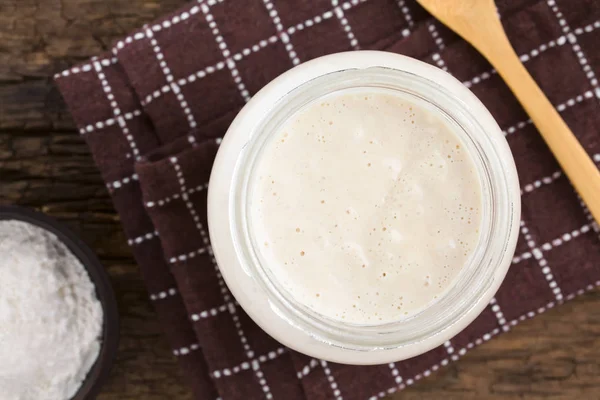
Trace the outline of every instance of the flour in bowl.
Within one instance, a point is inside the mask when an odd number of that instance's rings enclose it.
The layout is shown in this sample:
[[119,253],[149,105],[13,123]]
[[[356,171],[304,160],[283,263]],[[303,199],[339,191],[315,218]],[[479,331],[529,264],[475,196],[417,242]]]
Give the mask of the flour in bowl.
[[103,310],[95,292],[95,287],[83,265],[67,247],[53,234],[39,227],[21,221],[0,221],[0,400],[67,400],[74,396],[99,355],[103,322]]

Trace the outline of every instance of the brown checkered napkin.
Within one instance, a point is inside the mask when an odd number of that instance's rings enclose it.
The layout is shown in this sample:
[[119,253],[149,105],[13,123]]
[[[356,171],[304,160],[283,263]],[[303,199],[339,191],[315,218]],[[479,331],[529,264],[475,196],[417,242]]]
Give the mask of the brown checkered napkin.
[[[465,354],[468,350],[528,318],[560,304],[600,284],[600,248],[598,230],[532,124],[500,78],[474,50],[426,14],[413,0],[208,0],[196,2],[136,32],[116,44],[113,52],[59,74],[56,79],[80,130],[88,142],[110,192],[164,328],[197,398],[367,399],[381,397],[409,385]],[[206,224],[206,187],[211,167],[220,139],[238,110],[263,85],[293,65],[324,54],[358,48],[386,50],[419,58],[445,69],[469,86],[491,111],[506,134],[517,163],[523,192],[522,232],[511,270],[493,301],[473,324],[446,344],[408,361],[369,367],[345,366],[312,359],[284,348],[258,328],[236,303],[223,282],[211,253]],[[498,6],[505,28],[522,61],[595,160],[600,162],[600,92],[597,77],[600,72],[600,54],[594,49],[600,38],[600,3],[595,0],[498,0]]]

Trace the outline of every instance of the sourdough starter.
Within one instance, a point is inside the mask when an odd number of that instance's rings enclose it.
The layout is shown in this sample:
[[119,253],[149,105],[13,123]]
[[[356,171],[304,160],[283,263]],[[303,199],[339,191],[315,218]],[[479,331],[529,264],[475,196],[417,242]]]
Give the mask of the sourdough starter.
[[309,104],[285,122],[266,146],[258,162],[251,198],[251,230],[263,261],[274,277],[298,302],[329,318],[356,324],[378,324],[401,320],[415,314],[440,297],[451,285],[472,254],[478,242],[482,205],[480,181],[472,159],[449,123],[439,115],[398,95],[380,91],[355,90],[340,94],[334,94]]

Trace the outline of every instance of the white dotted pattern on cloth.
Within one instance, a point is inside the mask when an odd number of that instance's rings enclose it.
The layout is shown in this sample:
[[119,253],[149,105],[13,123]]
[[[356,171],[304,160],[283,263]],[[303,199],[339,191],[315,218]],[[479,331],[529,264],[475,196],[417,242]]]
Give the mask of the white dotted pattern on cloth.
[[[242,346],[246,353],[248,359],[254,359],[254,352],[249,345],[243,329],[241,325],[235,304],[230,302],[231,297],[220,272],[212,251],[207,233],[193,204],[190,200],[186,192],[188,191],[181,167],[176,157],[171,157],[169,160],[175,170],[180,188],[182,198],[185,202],[187,208],[201,236],[205,246],[203,249],[209,253],[214,268],[217,275],[219,285],[224,302],[228,304],[228,309],[232,319]],[[267,399],[272,398],[272,394],[262,372],[257,364],[252,366],[255,374],[259,381]]]
[[98,61],[94,61],[93,64],[95,70],[103,88],[103,90],[109,102],[116,120],[122,131],[134,155],[136,160],[140,160],[140,154],[136,144],[132,135],[130,132],[125,119],[122,115],[121,111],[116,101],[110,85],[107,80],[102,68],[102,64]]

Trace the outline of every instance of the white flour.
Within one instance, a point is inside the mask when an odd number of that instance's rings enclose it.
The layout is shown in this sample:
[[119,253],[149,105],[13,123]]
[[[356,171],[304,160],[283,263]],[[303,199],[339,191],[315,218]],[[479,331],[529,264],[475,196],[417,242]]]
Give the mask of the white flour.
[[0,221],[0,400],[68,400],[75,394],[98,356],[101,345],[100,341],[103,321],[103,311],[95,293],[95,288],[82,264],[52,233],[27,223],[16,221]]

